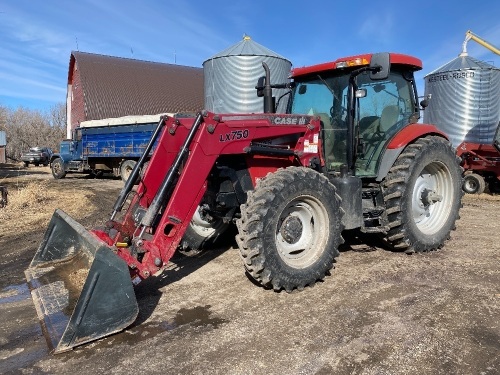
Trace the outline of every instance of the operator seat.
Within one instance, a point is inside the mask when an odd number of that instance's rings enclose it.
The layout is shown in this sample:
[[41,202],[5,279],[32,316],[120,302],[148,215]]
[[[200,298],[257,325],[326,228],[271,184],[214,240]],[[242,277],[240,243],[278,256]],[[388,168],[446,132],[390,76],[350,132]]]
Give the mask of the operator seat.
[[399,115],[399,107],[395,105],[391,105],[386,107],[385,107],[382,112],[380,119],[379,131],[384,133],[388,130],[398,121]]
[[395,105],[391,105],[383,108],[380,118],[373,116],[368,116],[360,120],[359,124],[362,137],[364,144],[364,156],[358,159],[362,169],[367,171],[374,172],[379,155],[382,150],[381,145],[383,145],[387,137],[386,133],[395,125],[399,117],[399,107]]

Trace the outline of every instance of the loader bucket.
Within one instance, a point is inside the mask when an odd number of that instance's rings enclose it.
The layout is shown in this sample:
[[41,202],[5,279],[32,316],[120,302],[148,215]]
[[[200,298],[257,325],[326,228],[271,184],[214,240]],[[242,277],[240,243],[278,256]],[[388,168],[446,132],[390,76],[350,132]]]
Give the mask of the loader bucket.
[[32,296],[47,342],[53,353],[60,353],[87,342],[121,331],[135,321],[138,314],[138,307],[127,264],[113,252],[110,247],[61,210],[56,210],[51,220],[42,242],[25,274]]

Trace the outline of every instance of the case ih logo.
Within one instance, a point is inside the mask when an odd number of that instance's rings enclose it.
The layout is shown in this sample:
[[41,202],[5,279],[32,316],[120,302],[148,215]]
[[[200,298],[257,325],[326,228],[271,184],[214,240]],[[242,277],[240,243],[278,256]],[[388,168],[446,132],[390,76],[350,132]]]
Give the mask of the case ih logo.
[[300,116],[292,116],[280,117],[276,116],[271,118],[271,122],[274,124],[279,125],[305,125],[309,123],[309,119],[308,117]]

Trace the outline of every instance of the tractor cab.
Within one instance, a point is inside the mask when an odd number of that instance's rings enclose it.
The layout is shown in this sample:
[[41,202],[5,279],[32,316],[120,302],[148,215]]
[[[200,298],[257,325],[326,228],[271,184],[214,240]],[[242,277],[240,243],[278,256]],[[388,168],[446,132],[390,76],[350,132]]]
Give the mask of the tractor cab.
[[[305,68],[295,68],[292,73],[294,85],[288,111],[293,114],[298,113],[318,116],[321,120],[323,128],[323,143],[327,171],[339,172],[341,165],[348,165],[355,175],[366,177],[373,177],[377,175],[382,154],[388,142],[395,134],[409,123],[418,121],[419,110],[413,72],[421,68],[419,60],[403,55],[391,54],[363,55]],[[377,74],[375,58],[385,57],[387,70],[384,75]],[[389,55],[392,60],[389,73]]]

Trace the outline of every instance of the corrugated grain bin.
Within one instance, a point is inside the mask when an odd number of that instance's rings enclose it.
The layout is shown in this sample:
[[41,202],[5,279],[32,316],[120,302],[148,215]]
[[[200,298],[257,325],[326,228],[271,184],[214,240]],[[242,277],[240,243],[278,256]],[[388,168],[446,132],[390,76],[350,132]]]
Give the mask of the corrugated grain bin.
[[495,131],[500,120],[500,69],[471,57],[466,54],[463,54],[453,60],[425,76],[425,95],[431,95],[429,105],[424,112],[424,123],[434,123],[447,134],[455,147],[465,141],[472,143],[492,144]]
[[[243,40],[206,60],[203,64],[205,84],[205,108],[211,111],[219,113],[263,113],[263,99],[257,97],[255,88],[258,78],[265,74],[261,63],[265,61],[271,70],[271,84],[289,82],[288,78],[292,65],[290,61],[267,48],[255,42],[246,35]],[[287,96],[279,103],[278,112],[284,112],[287,99]],[[277,99],[287,91],[285,90],[273,90],[273,94]]]

